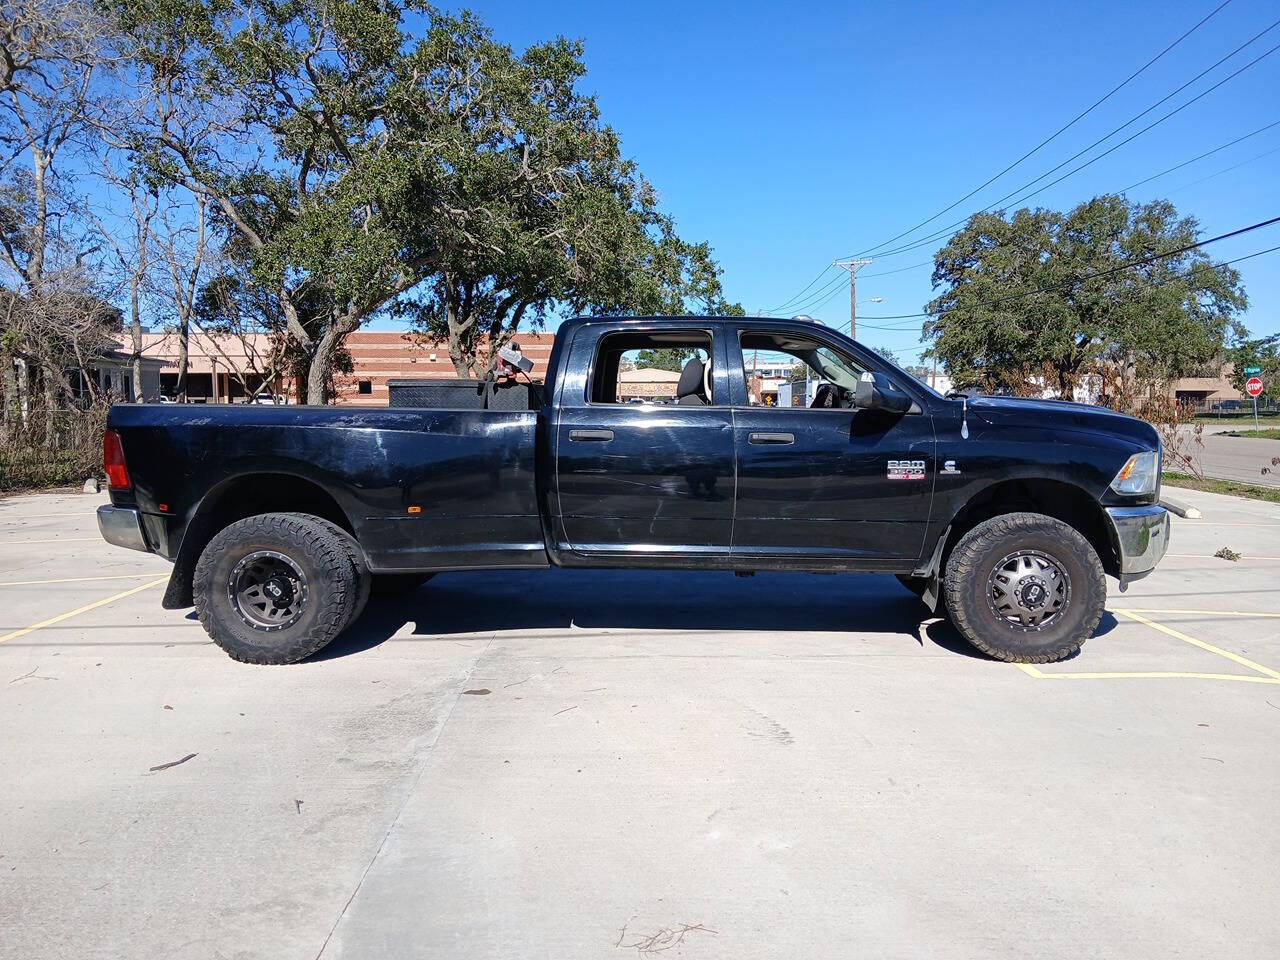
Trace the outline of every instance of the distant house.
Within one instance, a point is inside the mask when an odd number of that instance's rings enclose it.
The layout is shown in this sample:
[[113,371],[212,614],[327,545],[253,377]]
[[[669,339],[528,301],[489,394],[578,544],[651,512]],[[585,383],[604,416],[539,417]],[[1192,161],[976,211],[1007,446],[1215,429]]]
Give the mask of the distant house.
[[[135,397],[133,380],[134,372],[132,353],[122,348],[108,349],[88,363],[87,371],[73,371],[72,386],[79,400],[87,397],[92,393],[82,379],[86,376],[92,378],[97,393],[113,400],[133,401]],[[163,361],[143,356],[140,360],[140,399],[144,402],[157,402],[161,393],[161,371],[164,365]]]
[[[122,342],[123,316],[120,310],[103,300],[86,295],[60,300],[55,304],[58,314],[28,316],[35,336],[48,339],[44,345],[53,355],[62,357],[63,382],[69,387],[72,402],[84,405],[101,396],[116,402],[135,400],[134,368],[131,348]],[[23,344],[19,341],[17,354],[13,358],[13,384],[17,391],[16,401],[25,413],[31,400],[41,394],[47,386],[40,360],[22,352]],[[139,392],[143,400],[159,399],[161,362],[143,358],[140,363]],[[9,291],[2,291],[0,301],[6,311],[42,309],[39,301],[32,302]]]

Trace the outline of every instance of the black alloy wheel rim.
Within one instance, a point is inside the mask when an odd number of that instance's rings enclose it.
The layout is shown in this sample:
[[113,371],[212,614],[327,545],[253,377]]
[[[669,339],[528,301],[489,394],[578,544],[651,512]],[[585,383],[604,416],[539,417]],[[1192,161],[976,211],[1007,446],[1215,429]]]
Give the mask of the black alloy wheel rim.
[[232,607],[243,622],[255,630],[276,631],[284,629],[296,623],[306,608],[309,591],[308,581],[302,570],[292,559],[276,551],[258,550],[247,555],[239,561],[229,576],[227,585],[228,597]]
[[1060,620],[1069,605],[1071,597],[1071,580],[1063,565],[1054,557],[1041,551],[1028,549],[1009,554],[995,564],[989,576],[987,591],[988,602],[995,615],[1013,628],[1029,633],[1043,631]]

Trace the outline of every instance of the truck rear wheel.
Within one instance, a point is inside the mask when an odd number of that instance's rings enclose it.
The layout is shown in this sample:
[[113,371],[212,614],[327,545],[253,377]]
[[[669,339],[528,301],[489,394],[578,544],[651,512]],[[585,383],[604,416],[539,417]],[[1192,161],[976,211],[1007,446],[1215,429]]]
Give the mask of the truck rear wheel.
[[353,607],[343,630],[358,621],[366,606],[371,593],[373,576],[369,570],[362,550],[354,536],[333,522],[319,518],[312,518],[330,531],[343,547],[352,565],[355,586]]
[[285,664],[304,659],[327,645],[345,628],[353,611],[357,590],[355,569],[343,544],[319,518],[293,513],[273,513],[249,517],[227,526],[210,541],[200,556],[193,581],[196,612],[208,635],[234,659],[254,664]]
[[950,555],[946,568],[943,595],[952,622],[970,643],[993,658],[1009,662],[1046,663],[1062,659],[1078,651],[1097,626],[1106,598],[1105,574],[1095,550],[1081,534],[1063,522],[1044,515],[1024,512],[1001,515],[983,522],[964,535]]

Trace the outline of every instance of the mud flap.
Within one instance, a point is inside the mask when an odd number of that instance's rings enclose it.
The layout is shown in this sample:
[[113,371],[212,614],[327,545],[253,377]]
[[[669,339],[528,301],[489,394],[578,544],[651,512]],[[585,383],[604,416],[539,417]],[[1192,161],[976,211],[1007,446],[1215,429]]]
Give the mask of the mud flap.
[[934,551],[927,566],[914,570],[912,576],[927,579],[928,585],[921,598],[932,613],[937,613],[941,603],[941,558],[952,527],[948,526],[937,540]]

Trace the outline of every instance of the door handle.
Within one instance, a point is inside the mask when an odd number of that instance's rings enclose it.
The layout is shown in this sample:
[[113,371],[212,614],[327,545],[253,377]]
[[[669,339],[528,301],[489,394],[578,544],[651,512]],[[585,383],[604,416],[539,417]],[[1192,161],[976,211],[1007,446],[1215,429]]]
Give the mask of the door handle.
[[613,430],[577,429],[571,429],[568,434],[569,441],[611,441],[614,436]]
[[754,444],[790,444],[794,442],[795,438],[792,433],[752,432],[748,434],[748,442]]

